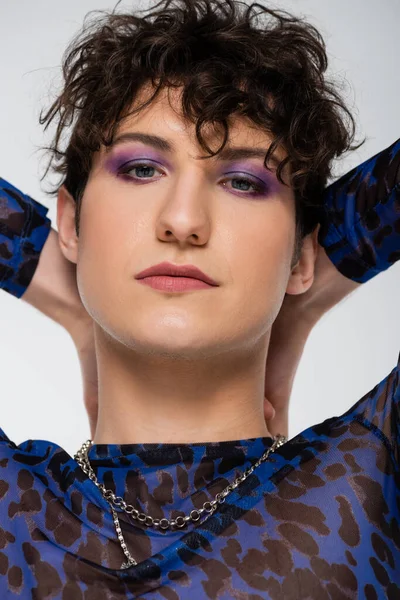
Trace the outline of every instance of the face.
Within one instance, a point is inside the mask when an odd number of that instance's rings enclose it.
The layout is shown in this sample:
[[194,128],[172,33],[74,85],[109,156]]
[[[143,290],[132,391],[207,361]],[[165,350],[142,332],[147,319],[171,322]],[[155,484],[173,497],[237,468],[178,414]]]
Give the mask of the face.
[[[144,110],[123,122],[110,149],[103,148],[95,155],[91,172],[82,200],[79,237],[69,242],[68,258],[77,264],[77,281],[82,300],[88,312],[107,335],[132,350],[191,358],[210,356],[233,351],[248,352],[267,335],[278,312],[290,282],[295,239],[295,204],[293,190],[279,182],[274,174],[263,166],[264,157],[271,139],[245,119],[232,119],[227,152],[212,158],[198,159],[206,154],[198,145],[193,126],[182,119],[179,110],[179,90],[164,92]],[[176,291],[154,288],[135,278],[141,271],[165,261],[178,265],[194,265],[213,280],[216,284]],[[214,148],[219,147],[221,138],[210,130],[207,142]],[[171,279],[156,280],[169,286]]]

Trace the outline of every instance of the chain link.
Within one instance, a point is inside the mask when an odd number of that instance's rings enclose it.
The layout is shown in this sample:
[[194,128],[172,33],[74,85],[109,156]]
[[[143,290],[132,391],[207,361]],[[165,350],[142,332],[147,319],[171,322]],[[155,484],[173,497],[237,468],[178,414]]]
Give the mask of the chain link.
[[222,491],[216,494],[213,500],[204,502],[202,507],[198,509],[193,509],[187,516],[179,516],[174,519],[168,519],[166,518],[158,519],[139,511],[132,505],[126,503],[122,497],[115,495],[113,491],[106,488],[103,484],[99,482],[90,464],[88,457],[88,452],[93,443],[91,439],[84,442],[74,457],[83,471],[101,492],[106,501],[110,504],[116,533],[122,549],[127,560],[123,563],[122,568],[124,569],[137,564],[128,549],[122,533],[118,516],[115,507],[120,509],[136,520],[148,527],[153,527],[165,530],[172,528],[172,527],[183,528],[191,521],[195,523],[199,521],[203,513],[207,513],[206,520],[213,514],[220,504],[225,503],[225,498],[253,473],[255,469],[268,459],[269,454],[273,452],[287,441],[287,437],[279,434],[273,438],[273,443],[254,464],[247,468],[243,473],[236,477],[234,481],[226,486]]

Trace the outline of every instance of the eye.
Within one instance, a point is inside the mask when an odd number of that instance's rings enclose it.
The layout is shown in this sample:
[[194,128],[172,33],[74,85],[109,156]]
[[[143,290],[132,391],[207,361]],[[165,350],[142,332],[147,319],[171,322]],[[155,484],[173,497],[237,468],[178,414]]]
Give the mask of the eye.
[[231,180],[232,186],[235,190],[236,189],[243,191],[250,191],[251,187],[254,190],[256,186],[251,182],[248,180],[244,178],[235,178]]
[[162,176],[163,172],[153,165],[145,162],[130,162],[121,166],[118,171],[120,175],[126,176],[130,179],[137,180],[154,179],[154,176],[158,171]]
[[131,170],[133,170],[135,175],[140,178],[150,178],[155,172],[155,168],[151,166],[145,165],[139,165],[141,166],[136,166]]
[[230,191],[239,192],[244,192],[240,195],[249,195],[251,196],[264,194],[269,190],[266,184],[260,180],[247,177],[248,176],[236,176],[223,180],[222,185]]

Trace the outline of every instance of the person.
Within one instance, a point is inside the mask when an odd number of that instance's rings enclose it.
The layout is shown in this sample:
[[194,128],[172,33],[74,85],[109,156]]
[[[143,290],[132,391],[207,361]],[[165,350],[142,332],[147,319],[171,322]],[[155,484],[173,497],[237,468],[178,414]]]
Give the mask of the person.
[[[0,431],[0,597],[77,599],[174,598],[396,598],[400,595],[399,464],[400,364],[351,408],[286,440],[288,396],[306,338],[323,313],[400,258],[400,140],[326,187],[333,159],[353,147],[352,116],[325,77],[326,57],[323,41],[315,28],[283,12],[221,0],[166,0],[144,15],[114,12],[96,20],[73,42],[64,59],[64,89],[40,121],[46,126],[58,121],[49,167],[59,173],[57,231],[53,230],[45,207],[4,180],[0,180],[0,278],[2,290],[27,301],[65,327],[75,341],[81,360],[92,440],[84,443],[73,458],[54,442],[30,439],[17,446]],[[62,144],[70,124],[72,128],[65,149]]]

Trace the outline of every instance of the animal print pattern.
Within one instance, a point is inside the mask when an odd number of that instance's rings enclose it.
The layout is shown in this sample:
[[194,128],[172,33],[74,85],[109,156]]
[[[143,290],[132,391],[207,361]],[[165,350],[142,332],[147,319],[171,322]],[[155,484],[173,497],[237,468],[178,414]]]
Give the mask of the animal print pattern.
[[22,296],[32,279],[38,264],[41,251],[50,232],[51,222],[47,215],[48,209],[20,191],[5,180],[0,178],[0,288],[18,298]]
[[[151,530],[121,514],[122,529],[127,544],[139,564],[126,570],[120,569],[124,558],[116,537],[109,506],[91,481],[83,473],[73,458],[55,443],[30,439],[17,446],[0,429],[0,598],[76,600],[106,600],[144,598],[151,600],[208,599],[291,600],[400,599],[400,358],[392,372],[343,414],[311,426],[284,444],[223,502],[214,516],[176,531]],[[271,438],[257,438],[215,443],[95,445],[88,454],[98,478],[128,502],[158,518],[174,518],[200,506],[224,488],[244,468],[253,463],[272,443]],[[399,193],[400,142],[398,142],[340,179],[326,190],[326,218],[320,230],[320,241],[342,273],[358,281],[366,281],[400,258]],[[14,210],[39,224],[30,251],[30,258],[36,261],[46,238],[45,214],[33,201],[2,181],[1,199],[2,213],[9,222]],[[30,282],[17,276],[20,263],[7,254],[2,269],[12,264],[13,273],[2,279],[4,289],[20,298],[23,285]],[[27,255],[18,251],[18,236],[7,236],[5,245],[23,261]],[[28,226],[20,223],[23,243],[27,243]]]
[[326,189],[318,241],[325,249],[329,257],[341,273],[352,280],[363,283],[388,268],[400,258],[400,246],[398,240],[400,233],[400,139],[386,149],[352,170]]

